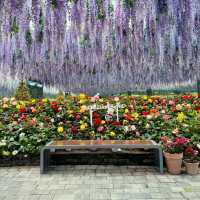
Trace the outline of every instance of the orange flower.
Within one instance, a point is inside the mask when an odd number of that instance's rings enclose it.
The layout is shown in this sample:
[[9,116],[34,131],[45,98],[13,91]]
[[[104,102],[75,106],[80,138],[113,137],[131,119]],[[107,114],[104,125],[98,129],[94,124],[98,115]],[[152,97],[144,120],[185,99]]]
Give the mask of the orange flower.
[[38,111],[33,107],[31,107],[31,109],[32,113],[36,113]]

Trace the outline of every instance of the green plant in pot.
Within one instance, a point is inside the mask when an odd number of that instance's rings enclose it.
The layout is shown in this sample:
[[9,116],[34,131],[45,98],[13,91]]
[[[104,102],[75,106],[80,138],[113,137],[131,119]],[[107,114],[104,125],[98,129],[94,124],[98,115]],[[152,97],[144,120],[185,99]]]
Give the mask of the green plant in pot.
[[198,173],[199,167],[199,156],[198,158],[199,153],[198,150],[195,150],[197,149],[191,146],[190,146],[186,148],[184,154],[184,163],[186,168],[186,172],[191,175],[194,175]]
[[163,145],[164,155],[168,172],[171,174],[172,174],[176,175],[181,173],[183,156],[184,149],[187,143],[188,143],[188,139],[184,137],[177,137],[171,140],[168,137],[164,136],[165,137],[161,137],[161,141]]

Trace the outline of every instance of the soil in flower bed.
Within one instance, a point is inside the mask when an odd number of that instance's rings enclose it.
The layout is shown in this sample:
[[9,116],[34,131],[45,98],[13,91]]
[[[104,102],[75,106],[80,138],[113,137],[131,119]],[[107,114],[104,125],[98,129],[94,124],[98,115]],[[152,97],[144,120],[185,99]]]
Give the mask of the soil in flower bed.
[[[71,154],[66,155],[52,155],[51,158],[51,164],[54,165],[154,165],[153,155],[152,154],[146,155],[147,154],[143,155],[141,154],[139,155],[125,154],[76,154]],[[0,157],[0,167],[21,166],[39,166],[40,164],[40,160],[39,156],[25,157],[22,155],[18,155],[18,156],[10,158],[4,158]]]
[[4,167],[19,166],[37,166],[41,163],[40,162],[39,156],[28,156],[24,157],[24,155],[18,155],[14,157],[0,157],[0,167]]

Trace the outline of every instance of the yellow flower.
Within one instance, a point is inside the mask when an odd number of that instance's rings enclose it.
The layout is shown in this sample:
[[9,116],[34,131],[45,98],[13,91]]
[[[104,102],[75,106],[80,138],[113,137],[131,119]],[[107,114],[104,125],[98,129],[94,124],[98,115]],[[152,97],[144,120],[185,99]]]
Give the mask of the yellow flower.
[[68,110],[68,112],[67,110],[68,114],[72,114],[73,112],[73,110]]
[[127,120],[123,120],[123,125],[127,125],[129,122]]
[[113,132],[110,132],[110,136],[113,137],[117,136],[116,135],[115,132],[111,131]]
[[59,133],[63,133],[64,129],[61,125],[60,127],[57,128],[57,132]]
[[178,113],[177,119],[179,122],[183,122],[185,118],[185,114],[183,112],[179,112],[181,113]]
[[132,118],[133,117],[137,120],[139,116],[140,115],[136,112],[132,114]]
[[148,99],[148,102],[151,103],[154,101],[152,99]]
[[143,96],[143,99],[146,100],[149,98],[147,96]]
[[99,99],[99,102],[103,102],[104,100],[103,99]]
[[83,113],[86,111],[87,108],[84,104],[82,107],[81,105],[80,112]]
[[36,99],[32,99],[31,103],[36,103]]
[[8,108],[8,104],[3,104],[3,108]]
[[83,100],[84,98],[85,100],[86,96],[84,93],[80,93],[79,96],[79,98]]
[[25,102],[23,101],[18,102],[23,106],[25,106]]
[[18,103],[16,106],[17,109],[20,109],[21,107],[20,103],[19,105]]
[[48,98],[46,98],[42,99],[42,101],[43,103],[47,103],[48,102]]
[[124,112],[124,113],[128,113],[129,111],[127,107]]
[[81,124],[80,127],[81,130],[85,130],[86,126],[85,124]]
[[84,99],[80,99],[79,103],[82,104],[83,104],[87,101]]

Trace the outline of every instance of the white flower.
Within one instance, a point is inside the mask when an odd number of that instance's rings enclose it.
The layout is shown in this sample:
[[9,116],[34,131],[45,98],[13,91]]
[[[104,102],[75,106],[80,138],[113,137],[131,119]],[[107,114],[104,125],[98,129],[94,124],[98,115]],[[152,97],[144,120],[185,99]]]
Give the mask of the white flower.
[[2,146],[6,146],[6,141],[4,140],[3,139],[0,143],[0,148]]
[[200,149],[200,144],[197,144],[197,148]]
[[9,156],[10,154],[10,152],[8,151],[3,151],[2,154],[4,156]]
[[150,128],[150,124],[148,122],[145,127],[146,129]]
[[114,99],[117,103],[119,101],[119,97],[115,97]]
[[161,110],[161,113],[164,114],[167,112],[165,110]]
[[17,149],[16,151],[15,149],[12,153],[13,156],[17,155],[18,153]]
[[25,133],[23,132],[18,136],[23,137],[25,136]]
[[42,128],[44,127],[44,123],[40,123],[39,125],[41,129]]
[[147,115],[147,119],[149,120],[152,119],[152,115]]
[[136,129],[135,125],[131,125],[131,129],[132,131],[136,130]]
[[124,131],[127,132],[129,131],[129,127],[128,126],[124,126]]
[[51,121],[52,123],[55,122],[54,118],[52,118]]
[[9,100],[9,98],[5,97],[3,98],[3,102],[8,102]]

